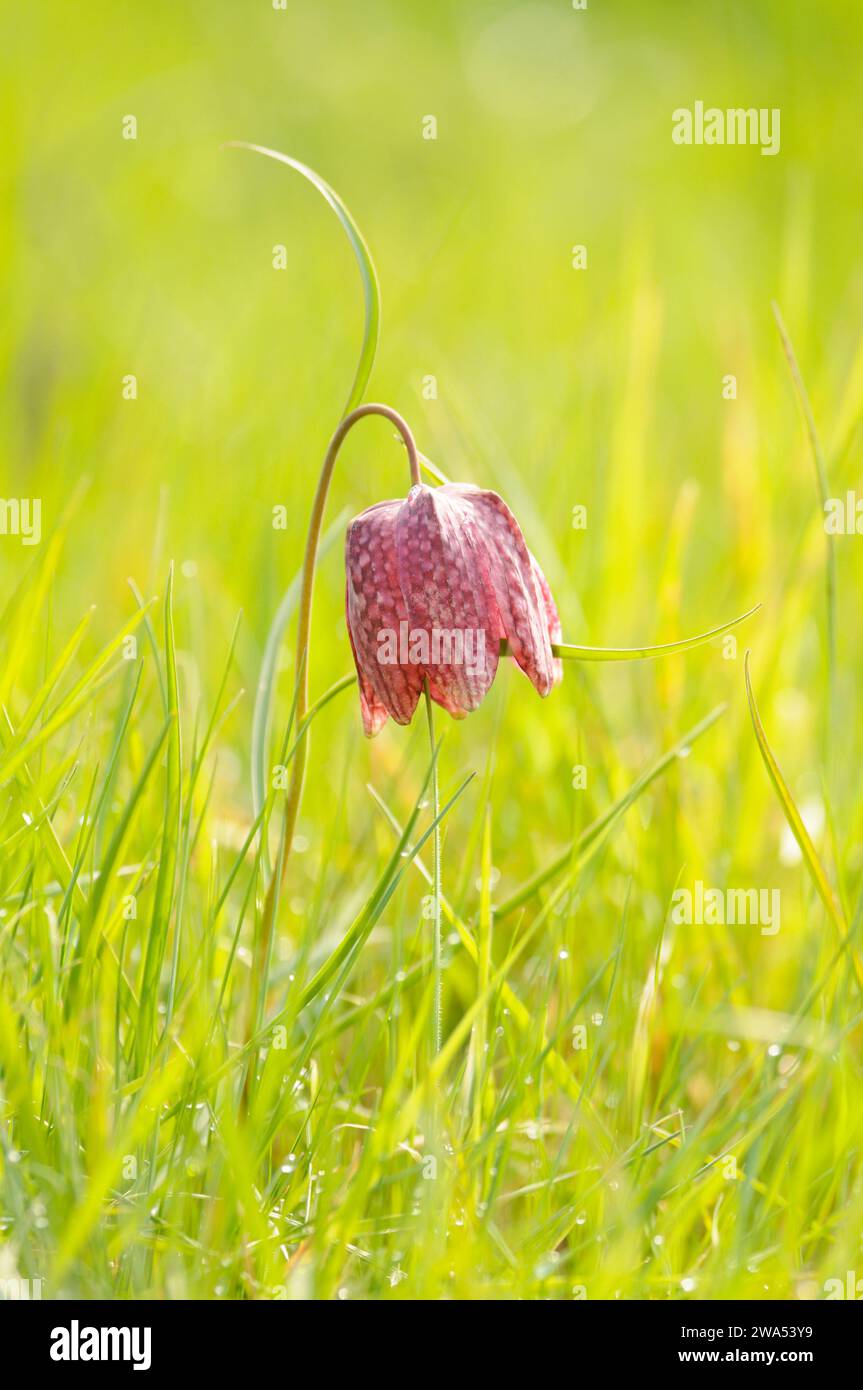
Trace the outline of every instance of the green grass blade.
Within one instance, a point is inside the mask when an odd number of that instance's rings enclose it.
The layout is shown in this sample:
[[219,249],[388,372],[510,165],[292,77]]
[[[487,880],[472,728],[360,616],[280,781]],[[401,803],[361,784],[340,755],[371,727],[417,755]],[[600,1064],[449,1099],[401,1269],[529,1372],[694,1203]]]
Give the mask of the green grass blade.
[[357,224],[342,199],[326,181],[310,167],[283,153],[261,145],[242,141],[229,141],[223,148],[242,149],[258,153],[283,164],[297,172],[314,186],[335,213],[347,237],[355,257],[362,281],[364,304],[364,328],[360,354],[351,388],[343,412],[346,416],[362,399],[370,377],[378,342],[380,322],[380,290],[376,272],[369,249]]
[[21,742],[15,741],[6,749],[4,757],[0,759],[0,785],[8,781],[33,755],[38,749],[71,720],[92,697],[97,681],[111,657],[117,652],[125,639],[136,627],[144,615],[140,610],[129,620],[115,637],[101,652],[85,673],[36,733]]
[[[790,829],[801,851],[805,865],[815,888],[843,943],[848,943],[848,924],[839,898],[832,885],[773,753],[759,715],[751,680],[749,650],[744,657],[745,684],[751,719],[760,753]],[[863,986],[863,963],[855,949],[851,946],[852,958],[859,985]]]
[[[92,891],[87,918],[82,929],[79,950],[79,968],[88,964],[92,953],[98,948],[101,925],[105,915],[107,900],[107,891],[111,887],[114,870],[121,858],[128,839],[135,812],[141,800],[165,741],[172,727],[172,720],[167,720],[149,753],[136,783],[124,804],[121,816],[113,833],[100,867],[99,876]],[[75,999],[74,984],[69,991],[70,1003]],[[78,972],[77,968],[72,977],[73,982],[77,977]]]
[[[288,624],[296,609],[301,589],[301,574],[297,573],[283,597],[270,626],[265,645],[258,682],[252,721],[251,753],[252,803],[255,817],[260,815],[265,804],[268,778],[270,733],[279,653]],[[320,542],[320,555],[324,556],[343,534],[346,514],[342,512],[327,531]],[[264,864],[270,874],[269,855],[265,852]]]
[[726,706],[717,707],[687,733],[640,776],[622,796],[605,812],[582,831],[569,847],[533,876],[514,893],[495,908],[495,919],[499,920],[521,906],[553,878],[570,864],[573,854],[581,852],[607,831],[628,810],[651,783],[679,758],[686,755],[693,743],[705,733],[724,713]]
[[155,1024],[161,971],[168,938],[175,887],[175,875],[181,831],[181,745],[177,672],[173,622],[173,564],[169,572],[164,605],[164,632],[168,717],[170,725],[167,755],[164,818],[159,866],[140,989],[141,1005],[136,1043],[136,1055],[139,1072],[143,1071],[148,1060]]
[[415,858],[426,841],[434,833],[473,779],[473,774],[469,774],[436,815],[428,828],[409,852],[409,858],[405,857],[411,833],[418,814],[422,792],[392,855],[382,880],[383,887],[370,904],[356,920],[328,959],[302,992],[300,1007],[305,1008],[322,990],[348,956],[362,945],[393,893],[410,859]]
[[90,624],[95,609],[91,608],[74,630],[66,645],[52,666],[39,689],[33,697],[23,715],[17,723],[16,735],[19,741],[27,736],[50,698],[55,688],[73,659]]
[[[809,397],[792,342],[777,303],[773,301],[772,308],[808,438],[814,467],[818,496],[821,508],[822,527],[829,496],[829,486],[826,463]],[[825,723],[825,749],[828,768],[832,754],[831,731],[835,727],[837,643],[837,568],[836,537],[825,530],[826,551],[825,592],[827,635],[827,662],[829,697],[828,716]]]

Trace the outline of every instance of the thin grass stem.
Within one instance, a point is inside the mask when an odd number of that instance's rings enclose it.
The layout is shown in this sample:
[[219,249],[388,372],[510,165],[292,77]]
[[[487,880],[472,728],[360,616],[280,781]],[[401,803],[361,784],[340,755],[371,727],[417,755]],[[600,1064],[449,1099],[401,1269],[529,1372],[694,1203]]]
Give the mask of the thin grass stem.
[[431,1056],[436,1057],[440,1051],[442,1035],[442,944],[441,921],[441,842],[439,818],[439,782],[435,738],[433,709],[428,680],[426,680],[424,689],[430,752],[433,764],[432,775],[432,792],[434,825],[433,840],[433,939],[432,962],[433,983]]

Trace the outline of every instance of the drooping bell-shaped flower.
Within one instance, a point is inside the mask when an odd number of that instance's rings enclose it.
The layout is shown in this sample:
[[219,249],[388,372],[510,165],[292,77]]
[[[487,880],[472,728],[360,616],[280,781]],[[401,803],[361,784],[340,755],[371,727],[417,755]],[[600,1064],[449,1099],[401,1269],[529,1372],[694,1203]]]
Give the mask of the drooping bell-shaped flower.
[[562,663],[553,655],[552,644],[562,640],[559,617],[545,577],[528,548],[513,514],[497,494],[469,485],[447,484],[433,489],[418,482],[404,500],[383,501],[369,508],[351,522],[346,538],[347,624],[357,669],[364,728],[369,737],[377,733],[390,715],[399,724],[409,724],[427,679],[431,698],[458,719],[478,707],[495,677],[501,640],[543,697],[562,677]]

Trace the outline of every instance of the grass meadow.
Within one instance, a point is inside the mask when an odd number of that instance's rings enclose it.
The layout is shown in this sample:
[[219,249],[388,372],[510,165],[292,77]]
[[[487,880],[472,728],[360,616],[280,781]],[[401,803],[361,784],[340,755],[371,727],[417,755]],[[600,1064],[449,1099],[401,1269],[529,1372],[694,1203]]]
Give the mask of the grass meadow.
[[[855,531],[863,404],[863,275],[860,262],[859,15],[841,2],[572,6],[563,0],[290,4],[93,3],[82,9],[54,1],[23,7],[3,48],[3,185],[0,620],[0,1282],[79,1299],[822,1299],[863,1266],[861,608],[863,542]],[[364,739],[344,614],[345,522],[374,501],[407,493],[404,450],[384,420],[363,421],[340,453],[324,520],[307,663],[312,717],[297,718],[296,603],[320,462],[360,371],[363,400],[387,401],[411,422],[420,450],[449,478],[497,489],[513,509],[555,592],[567,644],[624,648],[683,641],[761,605],[743,624],[695,649],[650,660],[567,661],[564,682],[544,701],[508,660],[479,711],[458,723],[435,711],[433,761],[425,715]],[[781,111],[781,149],[674,144],[671,112],[694,103]],[[272,146],[314,168],[343,198],[369,246],[381,289],[375,361],[356,256],[334,211],[296,171],[225,142]],[[673,905],[698,886],[782,904],[770,921],[681,920]],[[287,785],[302,749],[304,790],[283,879],[279,873]],[[442,1045],[434,1049],[436,903],[441,913]],[[13,503],[39,500],[40,533],[15,534]],[[435,779],[439,785],[441,894],[434,895]],[[843,499],[844,533],[826,533],[824,501]]]

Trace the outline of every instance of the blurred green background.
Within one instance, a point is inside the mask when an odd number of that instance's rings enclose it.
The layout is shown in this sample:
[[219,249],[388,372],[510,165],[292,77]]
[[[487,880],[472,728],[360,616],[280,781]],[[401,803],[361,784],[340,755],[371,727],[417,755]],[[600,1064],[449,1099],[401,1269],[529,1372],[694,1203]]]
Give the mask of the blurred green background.
[[[52,641],[96,603],[93,650],[133,611],[127,580],[161,595],[169,559],[177,562],[175,613],[185,715],[213,702],[237,611],[244,612],[231,688],[247,692],[220,734],[218,766],[205,837],[237,850],[250,826],[250,715],[268,624],[298,566],[320,461],[347,394],[361,337],[361,294],[349,248],[321,198],[286,168],[220,145],[236,138],[279,148],[317,169],[343,196],[367,237],[381,279],[384,330],[369,395],[406,415],[422,450],[452,478],[496,488],[513,508],[556,593],[567,641],[605,645],[672,641],[763,603],[729,652],[718,644],[662,663],[567,669],[564,685],[543,704],[516,670],[503,668],[482,710],[444,731],[443,783],[492,766],[495,890],[507,895],[628,786],[641,768],[723,699],[727,715],[634,809],[524,967],[526,992],[541,974],[562,1017],[607,957],[628,901],[617,1032],[597,1083],[613,1118],[670,894],[679,880],[782,888],[782,931],[770,938],[751,928],[682,928],[675,937],[655,1026],[657,1093],[632,1129],[683,1106],[695,1120],[746,1050],[771,1086],[781,1059],[766,1049],[836,948],[758,756],[744,697],[742,649],[751,644],[754,682],[771,742],[853,918],[862,873],[859,699],[863,541],[838,538],[839,676],[835,711],[827,711],[823,534],[814,471],[770,302],[779,303],[809,389],[834,496],[858,485],[863,376],[860,198],[861,18],[846,5],[687,1],[573,8],[566,0],[312,3],[147,3],[24,6],[2,44],[2,495],[42,497],[44,544],[84,478],[52,597]],[[781,1252],[766,1282],[740,1253],[712,1290],[791,1296],[811,1261],[841,1275],[858,1258],[860,1055],[849,1043],[805,1117],[785,1114],[754,1166],[770,1209],[750,1220],[753,1248]],[[300,829],[307,851],[295,860],[279,931],[289,941],[313,900],[332,927],[376,873],[390,844],[364,789],[369,781],[411,801],[425,762],[424,730],[392,727],[366,745],[353,692],[336,700],[316,725]],[[403,452],[382,422],[355,429],[336,472],[328,519],[406,490]],[[695,103],[781,109],[781,152],[673,144],[671,111]],[[311,664],[313,695],[350,669],[338,542],[319,567]],[[473,886],[478,785],[447,821],[443,881]],[[99,707],[64,736],[91,768],[102,758]],[[0,598],[21,580],[35,552],[0,538]],[[824,1006],[821,1022],[844,1027],[860,1007],[850,986]],[[779,1189],[804,1212],[792,1238],[773,1228]],[[818,1147],[791,1193],[794,1125]],[[285,719],[295,675],[291,649],[281,664],[279,720]],[[75,799],[58,813],[58,832],[70,835],[82,805]],[[816,1212],[834,1246],[806,1244]],[[572,790],[573,765],[588,767],[587,791]],[[827,1169],[842,1172],[830,1192],[812,1186]],[[655,1288],[677,1287],[681,1258]],[[276,505],[287,507],[287,531],[271,526]],[[573,269],[573,246],[587,247],[587,268]],[[575,506],[587,506],[587,529],[572,528]],[[126,375],[137,377],[137,400],[122,398]],[[459,991],[449,989],[449,1025],[458,1017]],[[137,139],[121,138],[127,115],[137,118]],[[727,374],[737,377],[737,399],[722,397]]]
[[[858,75],[838,77],[856,35],[845,6],[627,5],[576,12],[566,5],[291,5],[286,13],[261,4],[35,7],[20,19],[5,60],[6,300],[3,333],[4,496],[41,495],[46,536],[81,477],[91,479],[57,593],[66,626],[95,602],[107,626],[127,611],[126,576],[154,585],[153,551],[162,515],[161,555],[197,566],[195,579],[179,579],[179,603],[217,662],[241,607],[243,682],[253,691],[262,642],[279,595],[298,567],[319,460],[346,395],[359,343],[361,301],[354,266],[337,225],[313,192],[278,166],[219,146],[233,137],[272,145],[312,164],[341,192],[369,239],[383,289],[383,335],[370,395],[396,405],[412,422],[421,448],[452,477],[495,487],[508,498],[549,575],[569,640],[610,644],[675,638],[763,601],[757,632],[764,677],[795,686],[780,734],[805,776],[818,707],[819,534],[813,477],[769,303],[776,297],[799,351],[827,444],[836,495],[854,483],[854,440],[863,392],[860,322]],[[671,668],[603,671],[595,692],[617,739],[639,739],[656,723],[677,728],[679,703],[741,697],[740,667],[696,656]],[[751,148],[681,148],[671,142],[671,110],[695,102],[781,108],[782,152],[772,159]],[[405,468],[384,426],[365,426],[336,476],[330,515],[403,491]],[[536,795],[583,720],[572,675],[547,718],[521,689],[507,736],[532,748]],[[322,687],[346,668],[338,546],[319,577],[313,677]],[[839,547],[845,594],[840,631],[846,671],[858,648],[859,547]],[[854,791],[857,741],[850,682],[842,708],[845,791]],[[482,745],[494,714],[486,708],[457,737],[465,752]],[[7,540],[0,557],[7,587],[31,556]],[[272,507],[288,507],[288,532],[272,531]],[[588,530],[572,531],[572,506],[587,505]],[[587,246],[587,270],[572,269],[573,245]],[[121,138],[124,115],[137,117],[137,141]],[[725,374],[737,376],[738,400],[722,399]],[[137,376],[138,400],[123,400],[123,377]],[[438,140],[421,138],[426,114],[437,117]],[[273,246],[287,247],[287,269],[273,270]],[[438,400],[423,400],[423,377],[436,377]]]

